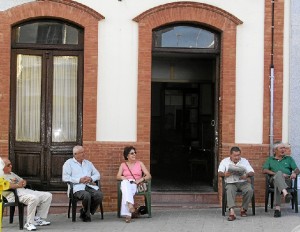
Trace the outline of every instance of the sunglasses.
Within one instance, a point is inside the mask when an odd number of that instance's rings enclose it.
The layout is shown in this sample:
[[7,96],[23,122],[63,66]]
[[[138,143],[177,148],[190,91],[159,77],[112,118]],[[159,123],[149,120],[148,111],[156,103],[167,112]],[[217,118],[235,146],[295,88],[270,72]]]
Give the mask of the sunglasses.
[[134,151],[135,152],[130,152],[129,154],[133,155],[137,153]]

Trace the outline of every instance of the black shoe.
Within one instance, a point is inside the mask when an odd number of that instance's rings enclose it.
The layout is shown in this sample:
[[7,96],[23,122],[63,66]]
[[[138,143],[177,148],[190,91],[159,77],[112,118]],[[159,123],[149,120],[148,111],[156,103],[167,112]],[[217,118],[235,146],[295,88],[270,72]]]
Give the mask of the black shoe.
[[275,210],[274,213],[274,217],[276,218],[281,217],[281,211],[279,210]]
[[91,222],[91,217],[86,217],[82,219],[84,220],[82,221],[87,222]]
[[82,207],[80,210],[80,218],[83,219],[86,217],[85,213]]

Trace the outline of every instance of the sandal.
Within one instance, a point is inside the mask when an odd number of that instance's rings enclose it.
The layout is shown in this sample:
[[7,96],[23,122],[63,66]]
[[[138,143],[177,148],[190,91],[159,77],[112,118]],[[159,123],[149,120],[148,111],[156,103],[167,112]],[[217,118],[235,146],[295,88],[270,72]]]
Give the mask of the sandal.
[[130,216],[126,216],[125,221],[126,223],[130,223],[131,221],[131,217]]
[[229,215],[227,220],[230,221],[234,221],[236,218],[236,216],[234,215]]
[[247,217],[247,211],[245,210],[241,210],[240,212],[240,216],[243,217]]

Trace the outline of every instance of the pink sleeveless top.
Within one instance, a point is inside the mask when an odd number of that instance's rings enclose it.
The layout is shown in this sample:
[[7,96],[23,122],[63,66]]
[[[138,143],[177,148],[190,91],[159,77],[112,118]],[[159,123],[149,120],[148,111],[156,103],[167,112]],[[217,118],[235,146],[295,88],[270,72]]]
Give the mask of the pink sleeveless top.
[[[126,179],[134,179],[138,180],[142,178],[142,172],[141,165],[139,161],[136,161],[134,165],[130,170],[129,172],[128,167],[126,164],[127,163],[122,163],[123,175]],[[131,174],[130,171],[131,171],[134,176],[134,178]]]

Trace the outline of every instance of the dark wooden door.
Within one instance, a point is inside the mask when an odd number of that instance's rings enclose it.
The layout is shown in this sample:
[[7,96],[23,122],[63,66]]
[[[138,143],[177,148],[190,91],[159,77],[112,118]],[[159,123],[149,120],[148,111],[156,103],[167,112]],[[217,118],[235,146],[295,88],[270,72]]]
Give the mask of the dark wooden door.
[[63,162],[72,156],[72,148],[77,144],[82,144],[82,58],[82,52],[78,51],[67,51],[18,49],[12,51],[11,102],[10,139],[10,158],[13,164],[13,171],[29,181],[35,189],[52,190],[64,189],[65,185],[61,179]]

